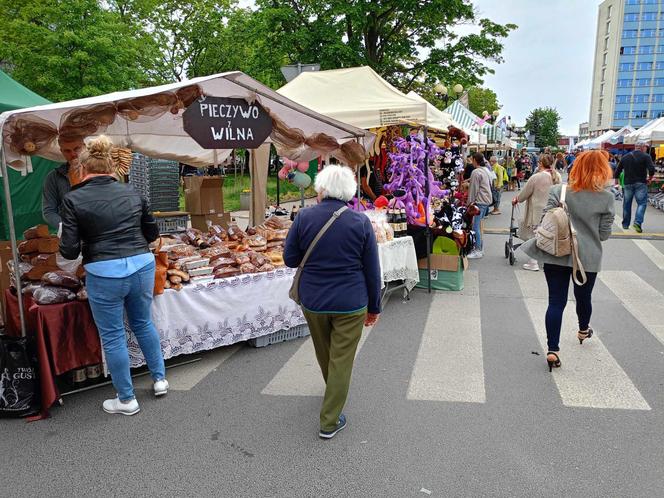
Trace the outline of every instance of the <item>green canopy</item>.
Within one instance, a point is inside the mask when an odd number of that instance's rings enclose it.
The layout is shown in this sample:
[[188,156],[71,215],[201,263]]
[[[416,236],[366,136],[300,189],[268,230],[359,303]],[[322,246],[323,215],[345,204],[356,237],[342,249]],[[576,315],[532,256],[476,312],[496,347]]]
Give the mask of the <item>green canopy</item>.
[[[24,230],[37,224],[44,223],[41,211],[41,194],[46,175],[59,164],[39,157],[32,157],[33,173],[23,176],[12,168],[8,168],[8,172],[17,238],[21,238]],[[50,102],[15,81],[0,69],[0,113],[10,110],[46,104]],[[7,218],[7,211],[4,193],[0,188],[1,211],[0,216],[0,239],[9,240],[9,232]]]

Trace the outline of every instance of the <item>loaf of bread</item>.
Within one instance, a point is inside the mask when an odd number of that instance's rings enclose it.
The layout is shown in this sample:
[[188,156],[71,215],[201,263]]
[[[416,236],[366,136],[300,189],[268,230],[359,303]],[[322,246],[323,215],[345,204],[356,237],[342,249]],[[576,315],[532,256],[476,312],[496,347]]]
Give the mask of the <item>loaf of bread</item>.
[[42,253],[48,253],[50,254],[59,252],[59,246],[60,240],[56,237],[52,237],[48,238],[32,239],[37,241],[37,252]]
[[49,235],[49,230],[48,226],[44,224],[41,224],[30,228],[24,231],[23,235],[26,240],[32,239],[43,238],[48,238],[50,234]]
[[62,270],[58,270],[45,273],[40,280],[46,285],[65,287],[70,289],[77,290],[81,287],[81,283],[75,274]]

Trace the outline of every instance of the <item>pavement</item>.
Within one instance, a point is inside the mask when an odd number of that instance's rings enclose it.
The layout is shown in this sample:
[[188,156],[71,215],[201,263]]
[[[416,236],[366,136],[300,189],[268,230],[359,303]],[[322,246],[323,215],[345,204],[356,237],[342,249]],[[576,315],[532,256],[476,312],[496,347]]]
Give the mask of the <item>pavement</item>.
[[[486,235],[485,258],[471,262],[463,292],[430,294],[417,290],[407,303],[393,296],[376,327],[366,330],[357,356],[347,408],[348,428],[331,441],[318,440],[318,414],[323,386],[308,337],[255,350],[243,344],[203,354],[198,362],[168,370],[173,388],[165,398],[154,399],[145,377],[136,380],[141,412],[133,417],[104,415],[100,402],[114,394],[110,386],[66,397],[64,406],[53,410],[51,419],[29,424],[17,419],[0,422],[0,496],[151,496],[406,497],[411,496],[490,497],[664,497],[664,240],[612,239],[605,244],[604,267],[594,293],[593,325],[597,336],[578,345],[572,302],[566,311],[561,352],[562,368],[549,374],[545,361],[543,315],[546,305],[544,274],[522,270],[523,254],[516,266],[509,266],[503,255],[504,235]],[[664,232],[664,215],[649,207],[644,227]],[[504,215],[489,218],[487,228],[509,226],[509,194],[504,195]]]

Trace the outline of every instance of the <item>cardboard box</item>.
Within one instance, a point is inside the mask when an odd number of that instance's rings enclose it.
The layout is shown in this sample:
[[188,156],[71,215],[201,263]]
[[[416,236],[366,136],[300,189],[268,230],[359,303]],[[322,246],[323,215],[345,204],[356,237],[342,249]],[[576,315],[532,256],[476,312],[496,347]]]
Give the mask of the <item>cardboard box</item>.
[[[458,271],[460,267],[462,271],[468,269],[468,261],[466,257],[461,258],[457,255],[431,254],[431,269],[434,270],[449,271],[451,272]],[[427,258],[418,260],[418,268],[427,270]]]
[[223,177],[197,176],[184,177],[185,183],[185,210],[193,215],[207,215],[219,213],[223,213]]
[[191,226],[202,231],[207,232],[208,230],[208,226],[207,222],[210,221],[214,225],[219,225],[223,227],[223,228],[227,228],[231,221],[230,213],[220,213],[205,215],[197,215],[191,214]]

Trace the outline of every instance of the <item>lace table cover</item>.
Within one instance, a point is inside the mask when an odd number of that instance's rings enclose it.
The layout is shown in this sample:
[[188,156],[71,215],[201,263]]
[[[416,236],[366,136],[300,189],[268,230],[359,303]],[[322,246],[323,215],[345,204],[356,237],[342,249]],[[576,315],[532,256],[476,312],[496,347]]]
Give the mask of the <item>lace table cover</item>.
[[[155,297],[152,308],[153,319],[161,339],[161,346],[165,359],[177,356],[215,348],[266,335],[305,323],[301,309],[287,296],[295,273],[293,269],[279,269],[273,272],[247,275],[218,280],[206,285],[189,285],[178,291],[168,289],[161,295]],[[129,332],[128,344],[132,368],[143,365],[145,361],[134,335]]]
[[419,272],[417,258],[414,243],[412,237],[408,236],[394,239],[388,242],[378,244],[381,270],[383,281],[382,287],[384,288],[387,283],[393,281],[400,280],[404,281],[408,290],[412,290],[419,281]]

